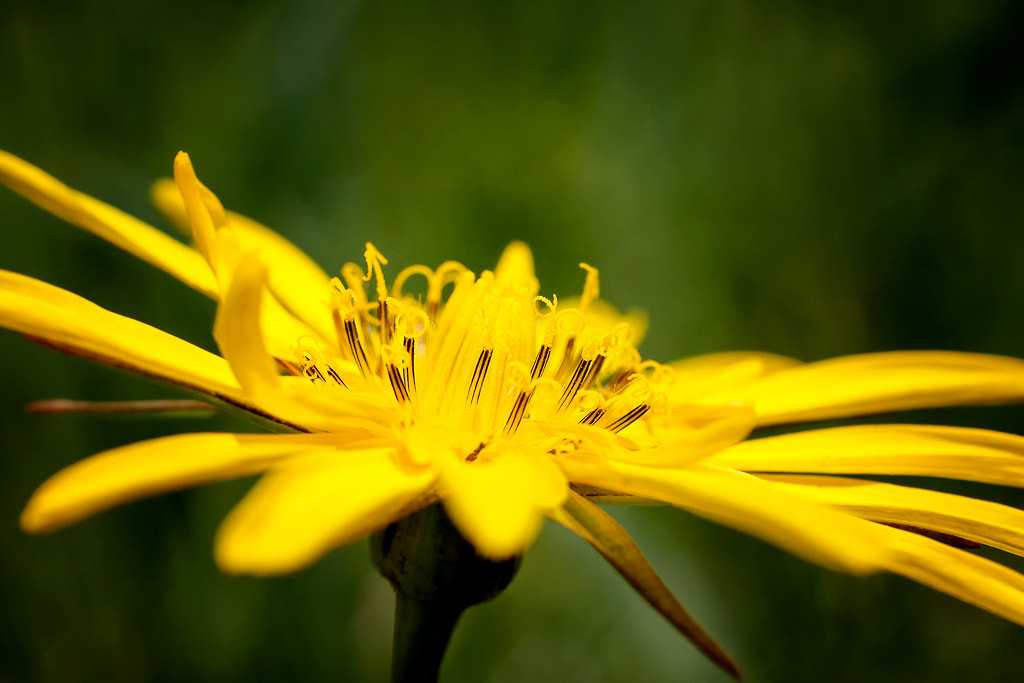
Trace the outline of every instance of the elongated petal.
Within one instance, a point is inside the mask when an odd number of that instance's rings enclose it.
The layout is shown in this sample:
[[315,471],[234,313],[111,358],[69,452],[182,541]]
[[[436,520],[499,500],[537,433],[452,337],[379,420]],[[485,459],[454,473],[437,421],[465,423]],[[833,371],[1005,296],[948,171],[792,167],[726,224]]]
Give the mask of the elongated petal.
[[174,176],[187,213],[192,236],[199,251],[209,264],[219,283],[220,290],[224,290],[229,283],[225,280],[230,276],[230,269],[234,264],[231,257],[237,255],[232,253],[220,253],[217,225],[211,208],[223,211],[222,207],[211,207],[207,201],[209,192],[198,180],[188,154],[180,151],[174,160]]
[[254,395],[261,397],[279,392],[279,374],[266,347],[260,322],[260,314],[263,297],[266,269],[254,255],[241,260],[230,285],[218,308],[214,326],[214,336],[221,351],[242,387]]
[[1024,626],[1024,576],[1000,564],[915,534],[880,526],[880,537],[885,539],[889,552],[887,570],[906,577]]
[[146,441],[100,453],[65,468],[45,482],[32,496],[21,517],[21,525],[27,532],[40,533],[60,528],[118,504],[159,493],[209,482],[239,477],[261,471],[286,458],[325,447],[324,437],[309,435],[243,435],[215,433],[181,435]]
[[[268,268],[268,287],[286,309],[326,338],[333,336],[333,325],[327,305],[329,277],[312,259],[292,243],[277,233],[249,218],[232,212],[226,212],[227,221],[241,250],[245,252],[255,252]],[[192,234],[184,202],[176,184],[167,178],[154,183],[151,192],[154,202],[173,224],[187,234]]]
[[324,422],[325,415],[336,412],[317,410],[313,401],[302,402],[296,399],[315,389],[303,380],[300,391],[291,383],[284,383],[264,340],[264,328],[261,324],[261,307],[266,302],[265,289],[265,267],[251,254],[240,260],[229,287],[218,307],[214,327],[214,336],[224,356],[245,392],[246,401],[257,406],[263,412],[282,422],[314,431],[333,430],[335,421]]
[[583,462],[564,457],[559,463],[571,481],[667,502],[712,520],[751,534],[824,566],[856,574],[872,573],[880,568],[882,551],[871,535],[871,531],[849,516],[772,489],[770,485],[752,476],[727,470],[717,470],[699,465],[680,470],[644,467],[622,463]]
[[[175,178],[197,246],[207,259],[218,280],[221,295],[227,292],[243,258],[261,249],[243,250],[238,239],[239,232],[228,222],[227,215],[216,196],[200,182],[187,154],[180,151],[175,160]],[[279,358],[291,358],[298,339],[308,335],[315,338],[319,335],[313,328],[299,320],[285,309],[275,296],[268,291],[262,294],[260,325],[264,342],[272,356]],[[326,283],[323,296],[326,300]],[[327,325],[321,319],[320,326]]]
[[727,653],[689,614],[665,585],[626,531],[608,514],[576,493],[571,493],[563,508],[552,511],[549,516],[581,537],[597,550],[646,600],[702,652],[733,677],[739,679],[738,668]]
[[332,549],[360,538],[396,520],[427,492],[435,476],[432,470],[407,471],[395,465],[391,449],[377,448],[311,456],[265,475],[225,520],[218,534],[215,549],[216,560],[223,570],[234,573],[277,574],[301,569]]
[[111,206],[71,189],[36,167],[8,153],[0,151],[0,181],[42,208],[71,223],[87,230],[170,274],[194,289],[215,298],[218,288],[212,272],[199,253],[162,232]]
[[109,364],[122,367],[219,397],[239,397],[240,388],[224,359],[157,329],[132,319],[113,313],[67,291],[29,277],[0,270],[0,326],[39,338],[65,350]]
[[457,528],[476,548],[480,554],[495,560],[508,558],[524,551],[540,532],[543,514],[560,506],[568,495],[568,485],[559,470],[543,455],[522,451],[506,451],[492,461],[468,463],[461,460],[442,458],[443,467],[440,484],[445,494],[444,502],[446,510]]
[[678,403],[699,400],[702,396],[719,394],[743,386],[768,375],[800,365],[800,361],[782,356],[760,352],[728,352],[703,355],[674,362],[669,365],[673,372],[675,378],[667,392],[671,402]]
[[954,535],[1024,556],[1024,511],[992,502],[928,490],[857,479],[800,475],[763,475],[776,488],[814,502],[836,508],[871,521],[904,524]]
[[767,375],[751,383],[702,396],[701,402],[752,401],[757,411],[759,425],[766,425],[941,406],[1015,401],[1024,400],[1024,361],[1000,356],[952,352],[925,351],[878,353],[844,357],[797,366]]
[[1019,487],[1024,486],[1024,437],[988,430],[912,425],[868,425],[815,430],[747,441],[737,444],[710,458],[709,462],[726,467],[753,472],[788,472],[842,474],[919,475],[958,479]]

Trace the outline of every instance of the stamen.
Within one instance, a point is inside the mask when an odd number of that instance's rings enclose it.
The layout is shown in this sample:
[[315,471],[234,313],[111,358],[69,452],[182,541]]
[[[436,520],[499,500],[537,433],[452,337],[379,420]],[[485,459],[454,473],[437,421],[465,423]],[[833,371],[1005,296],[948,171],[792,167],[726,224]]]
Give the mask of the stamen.
[[402,377],[398,368],[392,363],[386,363],[387,373],[395,396],[398,401],[403,404],[409,402],[410,396],[406,385]]
[[328,376],[338,384],[342,386],[347,388],[347,385],[341,377],[333,367],[327,364],[327,372]]
[[507,420],[502,433],[507,437],[514,435],[526,413],[526,410],[532,396],[533,392],[524,390],[519,393],[516,399],[512,410]]
[[349,318],[344,321],[344,332],[349,350],[361,374],[364,378],[369,377],[370,373],[369,363],[358,335],[358,331],[356,323],[354,319]]
[[326,384],[326,380],[315,364],[310,364],[305,367],[304,374],[315,386],[317,383]]
[[594,359],[593,362],[581,387],[582,391],[588,389],[593,385],[599,374],[606,359],[606,355],[602,353],[598,353]]
[[575,333],[567,338],[561,362],[554,375],[557,380],[565,376],[572,365],[574,358],[574,350],[576,339]]
[[569,372],[576,360],[574,353],[577,337],[586,327],[586,321],[580,310],[571,308],[562,311],[557,314],[555,322],[555,327],[559,333],[565,335],[565,344],[559,365],[554,374],[555,379],[561,381]]
[[346,263],[342,268],[340,272],[344,280],[348,291],[353,299],[353,305],[356,310],[362,310],[368,303],[364,289],[363,281],[365,282],[363,269],[358,265],[353,263]]
[[627,368],[614,375],[606,387],[609,392],[616,393],[626,385],[637,373],[636,369]]
[[415,357],[416,337],[406,337],[403,343],[403,347],[408,355],[408,362],[405,368],[403,368],[403,378],[406,386],[414,392],[416,391]]
[[393,330],[396,339],[400,338],[406,360],[402,368],[402,374],[406,387],[412,391],[416,392],[416,384],[415,361],[417,344],[426,331],[430,324],[426,315],[421,309],[405,304],[399,300],[392,297],[387,300],[389,307],[397,312],[394,319]]
[[552,350],[551,345],[543,344],[538,351],[531,369],[530,376],[531,380],[536,379],[542,375],[550,359]]
[[578,422],[581,424],[586,425],[595,425],[606,413],[605,409],[600,407],[596,407]]
[[637,420],[645,414],[650,409],[650,405],[646,403],[642,403],[637,406],[607,426],[608,430],[614,433],[617,433]]
[[347,388],[346,384],[337,372],[326,360],[318,344],[312,337],[304,336],[299,338],[296,353],[299,363],[295,364],[285,360],[279,361],[290,373],[299,376],[304,376],[314,384],[327,384],[327,376],[338,385]]
[[583,386],[585,379],[589,376],[589,372],[594,360],[587,360],[581,359],[578,364],[574,373],[570,380],[565,386],[558,404],[556,410],[560,412],[569,406],[576,395]]
[[479,402],[484,381],[487,371],[489,367],[493,350],[489,348],[484,348],[481,352],[473,372],[468,392],[467,399],[470,403],[475,404]]

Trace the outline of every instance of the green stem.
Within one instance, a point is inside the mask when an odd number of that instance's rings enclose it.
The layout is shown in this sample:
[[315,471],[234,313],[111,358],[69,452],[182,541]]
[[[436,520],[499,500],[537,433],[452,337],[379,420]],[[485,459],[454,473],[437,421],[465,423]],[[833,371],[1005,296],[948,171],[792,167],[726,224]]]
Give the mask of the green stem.
[[492,561],[478,556],[473,547],[461,536],[448,517],[442,505],[434,504],[395,522],[371,537],[371,557],[378,571],[393,584],[396,592],[396,611],[392,657],[392,683],[437,683],[442,658],[459,617],[468,607],[494,598],[509,584],[517,570],[520,557],[515,557],[502,561]]
[[396,602],[391,683],[437,683],[442,659],[444,655],[451,635],[464,608],[443,600],[423,600],[412,597],[402,592],[396,592]]

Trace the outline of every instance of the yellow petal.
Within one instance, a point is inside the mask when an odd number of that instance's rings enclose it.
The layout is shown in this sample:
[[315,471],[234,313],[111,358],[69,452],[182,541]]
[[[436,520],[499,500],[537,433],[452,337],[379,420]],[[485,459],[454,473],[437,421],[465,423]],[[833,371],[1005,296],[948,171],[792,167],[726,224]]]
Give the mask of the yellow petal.
[[[327,306],[329,277],[317,264],[291,242],[268,228],[242,215],[227,211],[226,220],[242,252],[255,252],[268,268],[268,287],[285,308],[325,338],[331,338],[334,334],[330,311]],[[154,202],[173,224],[188,235],[191,231],[184,202],[176,184],[168,179],[162,179],[152,186],[151,193]]]
[[674,376],[671,388],[667,391],[670,401],[674,403],[683,403],[699,399],[703,396],[721,392],[746,385],[759,378],[802,364],[797,360],[773,354],[758,352],[728,352],[703,355],[673,362],[669,364]]
[[210,433],[180,435],[142,442],[100,453],[65,468],[45,482],[33,495],[21,516],[21,525],[24,530],[35,533],[46,532],[75,522],[103,510],[128,501],[159,493],[209,482],[234,478],[262,471],[285,458],[325,447],[324,438],[312,435],[243,435]]
[[[206,257],[217,278],[222,295],[227,291],[244,255],[260,251],[265,245],[260,245],[254,250],[243,251],[238,239],[241,232],[228,222],[227,215],[216,196],[198,180],[187,154],[180,152],[175,160],[175,178],[197,246]],[[293,358],[295,345],[300,337],[309,335],[321,341],[324,337],[287,311],[269,291],[263,294],[260,325],[264,341],[270,354],[278,358]],[[326,301],[327,285],[323,284],[323,299],[315,295],[307,306],[317,306]],[[329,315],[323,303],[320,327],[327,325],[322,318]]]
[[643,467],[621,463],[582,462],[565,458],[559,463],[571,481],[667,502],[717,522],[751,534],[824,566],[851,573],[862,574],[878,570],[882,560],[881,551],[870,532],[859,520],[772,489],[770,485],[752,476],[737,472],[697,466],[679,470]]
[[701,398],[702,402],[752,401],[757,411],[759,424],[766,425],[941,406],[1016,401],[1024,399],[1024,361],[1000,356],[953,352],[924,351],[878,353],[844,357],[799,366],[773,373],[746,385],[715,392]]
[[440,484],[444,492],[444,505],[455,526],[480,554],[494,560],[506,559],[523,552],[540,532],[543,514],[562,505],[568,493],[568,486],[562,474],[545,455],[508,449],[498,454],[489,462],[482,460],[470,463],[458,459],[439,458],[442,467]]
[[500,287],[513,287],[521,283],[536,283],[536,278],[532,253],[529,247],[523,242],[512,242],[504,250],[495,269],[495,282]]
[[979,556],[951,547],[916,534],[876,525],[889,550],[886,569],[938,590],[1018,624],[1024,626],[1024,576],[1006,567]]
[[225,260],[230,254],[219,254],[217,228],[211,207],[206,201],[211,193],[198,180],[188,154],[180,151],[174,161],[174,177],[185,206],[192,235],[197,248],[209,264],[219,282],[221,291],[228,285],[224,278],[230,274],[230,267],[234,265],[230,260]]
[[304,395],[316,390],[303,379],[298,387],[282,381],[273,356],[268,350],[264,334],[265,328],[261,323],[261,307],[266,302],[265,281],[265,267],[252,255],[246,255],[239,262],[229,286],[218,307],[214,325],[214,336],[221,351],[244,390],[247,404],[258,406],[258,412],[276,421],[308,431],[330,431],[337,422],[324,419],[333,414],[340,418],[345,416],[346,411],[318,410],[316,399],[303,401]]
[[733,446],[710,458],[708,462],[725,467],[752,472],[792,472],[838,474],[875,474],[931,476],[1024,487],[1024,437],[989,430],[913,425],[866,425],[816,430],[746,441]]
[[391,449],[378,448],[316,455],[298,460],[283,468],[266,474],[224,521],[216,539],[215,554],[219,567],[231,573],[278,574],[301,569],[332,549],[355,540],[385,526],[408,512],[427,491],[435,476],[431,469],[409,472],[395,466]]
[[665,585],[626,531],[609,515],[576,493],[571,493],[563,508],[552,511],[549,516],[591,544],[630,584],[646,600],[702,652],[733,677],[739,679],[738,668],[726,652],[689,614]]
[[150,186],[150,199],[154,206],[162,213],[164,217],[178,232],[187,237],[192,237],[192,233],[184,203],[177,185],[173,178],[164,177],[157,180]]
[[329,306],[329,276],[303,252],[290,242],[275,232],[246,217],[228,212],[228,221],[242,250],[256,252],[268,267],[268,287],[284,308],[326,339],[333,339],[335,334]]
[[1024,511],[987,501],[933,491],[864,480],[833,477],[795,475],[762,475],[776,488],[816,503],[830,506],[870,521],[903,524],[954,535],[1020,555],[1024,555]]
[[266,268],[254,256],[249,255],[240,262],[229,287],[218,307],[214,327],[214,336],[221,351],[242,387],[255,396],[261,397],[279,392],[279,375],[273,360],[266,347],[260,322],[260,314],[263,298]]
[[191,287],[215,299],[218,287],[211,271],[199,253],[169,236],[113,207],[71,189],[36,167],[8,153],[0,151],[0,181],[42,208],[71,223],[87,230],[170,274]]
[[29,277],[0,270],[0,326],[39,338],[61,349],[109,364],[122,367],[222,398],[239,398],[240,388],[224,359],[157,329],[132,319],[113,313],[67,291]]

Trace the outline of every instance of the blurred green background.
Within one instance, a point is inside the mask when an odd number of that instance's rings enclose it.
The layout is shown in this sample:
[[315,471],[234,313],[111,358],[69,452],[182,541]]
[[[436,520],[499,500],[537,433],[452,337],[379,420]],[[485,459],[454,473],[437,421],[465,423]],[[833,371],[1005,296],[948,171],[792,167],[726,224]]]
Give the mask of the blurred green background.
[[[903,348],[949,348],[1024,356],[1024,163],[1024,5],[1006,0],[934,3],[740,2],[287,2],[163,3],[7,0],[0,5],[0,147],[32,161],[66,182],[162,226],[146,195],[180,148],[189,151],[201,177],[229,206],[279,229],[332,272],[372,240],[397,266],[456,258],[476,270],[491,265],[511,238],[534,246],[543,292],[578,293],[582,260],[601,268],[603,296],[621,307],[640,306],[653,315],[644,353],[663,360],[716,350],[761,349],[812,360],[846,353]],[[25,416],[25,403],[55,397],[103,400],[173,397],[167,389],[37,347],[13,333],[0,334],[2,461],[0,465],[0,681],[383,681],[387,678],[392,604],[389,586],[371,572],[365,544],[344,548],[298,576],[259,580],[219,575],[209,552],[217,523],[250,482],[217,485],[127,506],[48,537],[26,537],[16,518],[35,486],[61,467],[99,450],[177,431],[249,428],[228,418],[180,422]],[[1024,677],[1024,629],[894,576],[855,579],[821,570],[758,542],[669,508],[617,511],[677,595],[736,656],[750,681],[1008,681]],[[448,681],[724,681],[582,542],[550,524],[505,596],[465,616],[443,671]],[[0,193],[0,266],[43,279],[209,347],[213,304],[158,271],[57,220],[5,190]],[[1024,431],[1024,407],[930,411],[896,418]],[[1023,506],[1023,493],[979,486],[956,489]]]

